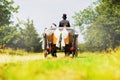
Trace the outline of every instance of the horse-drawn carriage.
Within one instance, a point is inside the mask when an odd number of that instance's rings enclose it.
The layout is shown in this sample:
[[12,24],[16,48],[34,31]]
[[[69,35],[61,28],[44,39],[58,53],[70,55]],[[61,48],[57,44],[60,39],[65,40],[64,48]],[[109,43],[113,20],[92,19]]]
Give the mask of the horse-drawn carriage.
[[44,57],[47,57],[48,54],[50,54],[54,57],[58,57],[57,56],[56,54],[58,49],[60,50],[64,50],[65,54],[65,56],[67,56],[71,54],[72,54],[73,57],[76,57],[78,54],[78,34],[75,30],[70,27],[56,27],[52,28],[52,27],[48,29],[46,28],[44,31],[43,38],[44,36],[44,45],[43,43],[44,47],[43,45],[44,49]]

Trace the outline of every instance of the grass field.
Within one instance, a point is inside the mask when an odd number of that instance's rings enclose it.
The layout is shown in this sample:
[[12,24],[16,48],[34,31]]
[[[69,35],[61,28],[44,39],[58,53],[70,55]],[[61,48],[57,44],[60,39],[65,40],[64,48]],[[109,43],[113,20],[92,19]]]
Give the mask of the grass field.
[[[0,80],[120,80],[120,48],[118,48],[118,49],[109,53],[104,53],[106,52],[101,53],[95,52],[97,53],[91,53],[87,52],[82,54],[79,54],[77,58],[63,57],[53,58],[41,59],[25,60],[14,62],[13,61],[5,63],[0,63]],[[36,56],[31,54],[31,56],[35,57]],[[43,56],[44,55],[39,55],[39,57]],[[20,58],[24,57],[24,55]],[[33,57],[30,57],[30,58],[31,59]],[[63,53],[58,53],[61,54]]]

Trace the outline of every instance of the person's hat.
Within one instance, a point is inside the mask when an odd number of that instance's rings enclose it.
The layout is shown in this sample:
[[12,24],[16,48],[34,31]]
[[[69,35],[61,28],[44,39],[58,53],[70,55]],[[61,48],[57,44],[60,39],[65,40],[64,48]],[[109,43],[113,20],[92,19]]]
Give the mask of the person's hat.
[[67,18],[67,14],[64,13],[62,17],[63,18]]

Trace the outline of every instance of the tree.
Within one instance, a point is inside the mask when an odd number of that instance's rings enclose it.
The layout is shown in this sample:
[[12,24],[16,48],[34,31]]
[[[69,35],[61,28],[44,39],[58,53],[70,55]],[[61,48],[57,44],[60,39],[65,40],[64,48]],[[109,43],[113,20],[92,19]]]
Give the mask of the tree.
[[0,0],[0,27],[5,25],[9,25],[11,22],[11,20],[10,20],[12,16],[12,14],[18,11],[19,6],[15,7],[13,6],[14,2],[13,0],[8,0],[10,1],[6,0]]
[[12,21],[11,20],[12,14],[17,12],[19,7],[18,6],[16,7],[13,6],[14,3],[13,0],[8,0],[10,1],[6,0],[0,0],[0,44],[4,44],[2,43],[6,44],[5,43],[7,44],[12,38],[14,34],[13,35],[15,28],[13,26],[9,26],[9,25]]
[[3,45],[4,43],[4,46],[7,46],[8,42],[9,43],[16,33],[16,28],[14,26],[10,26],[4,25],[6,26],[2,26],[0,29],[0,45]]
[[36,52],[42,50],[42,43],[40,41],[41,39],[35,29],[33,22],[33,20],[27,19],[27,23],[26,21],[19,21],[17,25],[16,26],[18,27],[19,35],[15,37],[16,39],[15,43],[16,41],[16,45],[19,45],[17,47],[25,49],[28,51],[32,51]]
[[42,49],[41,46],[42,45],[40,41],[41,38],[39,36],[36,31],[34,26],[33,21],[28,19],[27,21],[23,21],[22,24],[20,20],[16,26],[11,26],[12,23],[11,18],[13,16],[12,14],[17,12],[19,8],[19,6],[15,7],[13,6],[14,2],[13,0],[0,0],[0,42],[6,44],[5,46],[12,48],[18,49],[16,48],[24,49],[28,51],[40,51]]
[[76,12],[74,16],[73,17],[75,21],[73,25],[75,26],[79,26],[80,28],[80,30],[81,32],[85,30],[85,25],[88,25],[92,23],[96,20],[96,18],[98,15],[96,11],[94,10],[93,6],[89,6],[89,7],[85,9],[82,11]]
[[[75,20],[75,24],[78,26],[80,26],[81,31],[85,31],[84,37],[85,35],[86,44],[88,45],[88,49],[94,51],[99,50],[99,51],[108,49],[109,48],[114,48],[119,45],[120,45],[120,9],[119,11],[120,7],[120,1],[116,0],[98,0],[97,3],[98,4],[94,7],[90,7],[86,9],[84,9],[84,10],[74,14],[76,15],[73,17]],[[86,26],[84,29],[84,25]],[[79,23],[81,24],[78,24]]]
[[102,24],[100,25],[103,25],[106,30],[106,32],[108,32],[111,37],[110,39],[111,41],[110,45],[111,44],[112,44],[111,48],[115,48],[116,46],[120,45],[120,32],[119,34],[120,30],[120,9],[119,11],[120,7],[119,4],[120,6],[120,1],[118,0],[100,0],[99,2],[101,3],[99,7],[98,5],[96,8],[96,10],[98,13],[99,14],[98,19],[100,22],[99,18],[102,20],[100,21],[104,21],[104,25]]

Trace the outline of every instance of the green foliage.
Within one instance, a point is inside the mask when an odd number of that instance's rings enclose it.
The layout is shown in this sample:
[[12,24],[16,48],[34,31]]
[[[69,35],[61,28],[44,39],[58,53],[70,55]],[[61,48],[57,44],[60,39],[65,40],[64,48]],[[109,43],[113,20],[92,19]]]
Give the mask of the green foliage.
[[24,20],[22,24],[21,21],[17,22],[19,23],[15,25],[17,26],[4,26],[0,27],[0,34],[1,32],[0,37],[0,47],[8,47],[16,49],[25,49],[27,51],[37,52],[42,50],[42,46],[41,48],[42,43],[40,41],[41,39],[37,33],[34,26],[33,21],[30,21],[29,19],[25,22]]
[[0,44],[4,44],[6,47],[8,43],[9,44],[11,40],[14,36],[16,33],[16,28],[13,26],[6,26],[8,25],[0,27]]
[[75,15],[74,17],[73,15],[74,21],[75,19],[74,26],[79,26],[80,28],[81,33],[83,31],[84,31],[86,25],[88,25],[94,22],[97,16],[97,14],[95,10],[94,10],[92,6],[90,6],[82,11],[76,12]]
[[13,13],[17,12],[19,7],[18,6],[16,7],[13,6],[14,2],[13,0],[0,0],[0,27],[5,25],[9,25],[11,22],[11,20],[10,20],[12,16]]
[[24,49],[28,51],[40,51],[41,49],[41,44],[40,39],[41,39],[37,33],[34,27],[33,22],[34,21],[30,21],[29,18],[26,23],[24,20],[22,24],[20,20],[19,23],[15,26],[10,26],[11,22],[11,20],[12,14],[17,12],[19,7],[20,6],[15,7],[14,5],[13,7],[14,1],[12,0],[0,0],[0,48],[1,46],[1,45],[5,47],[8,47],[16,49],[18,48],[20,49]]
[[42,43],[40,41],[41,39],[36,31],[34,26],[33,21],[28,19],[27,21],[19,21],[17,25],[16,26],[18,29],[18,36],[17,34],[14,38],[14,41],[15,45],[19,48],[26,49],[28,51],[35,51],[33,52],[39,51],[43,48],[41,47]]
[[88,50],[87,49],[87,45],[83,43],[81,43],[81,45],[80,43],[78,47],[80,52],[87,52]]
[[85,36],[87,48],[90,50],[88,51],[96,51],[100,50],[98,51],[107,50],[107,48],[113,48],[113,47],[112,44],[113,46],[112,42],[114,38],[111,36],[109,32],[106,31],[109,30],[107,26],[106,28],[103,26],[100,25],[96,26],[98,27],[94,26],[94,24],[92,25],[87,28]]
[[120,9],[119,11],[120,7],[120,1],[116,0],[98,0],[95,5],[96,6],[87,7],[89,8],[85,9],[84,10],[74,14],[76,15],[73,17],[75,20],[75,24],[76,26],[80,26],[81,31],[85,32],[84,33],[85,38],[86,42],[86,44],[89,50],[92,51],[96,51],[107,50],[107,48],[111,48],[114,49],[115,47],[120,45]]
[[9,44],[11,40],[14,36],[16,33],[16,28],[13,26],[8,26],[10,25],[12,21],[11,22],[12,14],[17,12],[19,7],[20,6],[15,7],[14,5],[13,7],[14,1],[12,0],[0,0],[0,47],[2,44],[2,48],[4,46],[8,46],[5,44]]

